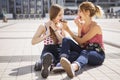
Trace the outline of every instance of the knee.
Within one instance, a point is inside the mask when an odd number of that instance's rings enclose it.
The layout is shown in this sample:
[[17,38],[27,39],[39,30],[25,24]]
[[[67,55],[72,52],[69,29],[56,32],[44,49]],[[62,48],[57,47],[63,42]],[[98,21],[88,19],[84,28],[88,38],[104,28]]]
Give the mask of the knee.
[[44,53],[44,55],[42,57],[42,58],[47,55],[50,54],[48,55],[52,56],[52,59],[54,59],[54,55],[52,53],[48,52]]
[[103,62],[104,61],[99,54],[95,54],[95,52],[91,52],[89,55],[88,60],[88,64],[95,66],[97,65],[101,65]]
[[63,42],[67,42],[71,39],[68,38],[63,38]]
[[67,58],[69,57],[68,54],[63,53],[63,54],[60,55],[60,58],[64,57]]

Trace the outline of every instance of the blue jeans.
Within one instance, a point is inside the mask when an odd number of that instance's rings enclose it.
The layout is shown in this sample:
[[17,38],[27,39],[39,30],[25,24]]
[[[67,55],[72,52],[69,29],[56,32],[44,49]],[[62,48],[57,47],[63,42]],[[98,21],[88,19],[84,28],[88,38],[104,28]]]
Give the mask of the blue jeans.
[[41,61],[43,59],[43,55],[44,57],[47,52],[51,53],[51,54],[53,58],[53,64],[57,64],[60,60],[60,55],[59,55],[61,48],[62,47],[58,44],[54,45],[44,45],[44,47],[42,51],[42,53],[40,57]]
[[72,40],[68,38],[63,38],[62,43],[62,47],[60,52],[60,56],[63,57],[65,57],[71,62],[75,61],[80,55],[80,53],[83,49],[77,44]]
[[88,51],[82,48],[72,40],[68,38],[63,38],[61,51],[60,52],[60,56],[66,57],[70,62],[75,62],[73,61],[77,62],[80,67],[80,68],[86,65],[87,64],[94,65],[98,65],[102,64],[105,58],[105,56],[104,52],[99,52],[99,53],[96,51],[90,50],[92,51]]
[[77,59],[75,62],[77,62],[79,66],[79,68],[83,68],[86,64],[92,65],[93,66],[100,65],[104,62],[105,56],[104,52],[99,53],[96,51],[94,51],[90,50],[92,51],[83,50],[82,49],[81,54]]

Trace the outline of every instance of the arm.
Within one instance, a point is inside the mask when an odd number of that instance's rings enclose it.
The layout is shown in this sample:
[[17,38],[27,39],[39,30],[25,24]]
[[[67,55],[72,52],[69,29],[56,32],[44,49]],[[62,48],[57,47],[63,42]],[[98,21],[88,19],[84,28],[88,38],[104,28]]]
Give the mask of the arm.
[[52,22],[50,26],[54,31],[54,32],[57,37],[57,38],[61,43],[62,41],[62,40],[64,37],[64,32],[62,28],[62,34],[60,34],[55,24]]
[[40,25],[32,39],[32,45],[34,45],[44,40],[46,37],[50,35],[50,33],[46,35],[42,36],[42,35],[46,30],[44,26],[42,25]]
[[69,30],[68,32],[77,43],[81,45],[82,44],[86,42],[95,36],[95,35],[100,33],[101,31],[100,27],[98,26],[93,26],[88,33],[81,38],[75,35]]

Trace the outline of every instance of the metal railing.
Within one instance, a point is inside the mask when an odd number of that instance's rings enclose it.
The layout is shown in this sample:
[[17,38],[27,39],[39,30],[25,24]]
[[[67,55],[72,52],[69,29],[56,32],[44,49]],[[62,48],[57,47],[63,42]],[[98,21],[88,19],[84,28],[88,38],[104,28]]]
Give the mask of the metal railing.
[[104,14],[105,18],[120,18],[120,13],[106,13]]
[[[16,19],[41,19],[41,17],[42,19],[41,14],[17,14],[16,17]],[[111,18],[115,19],[113,18],[120,19],[120,13],[105,13],[103,18],[113,19]],[[66,18],[70,18],[68,16],[70,15],[67,15]],[[75,16],[74,14],[73,16]]]
[[41,14],[17,14],[16,17],[16,19],[41,19]]

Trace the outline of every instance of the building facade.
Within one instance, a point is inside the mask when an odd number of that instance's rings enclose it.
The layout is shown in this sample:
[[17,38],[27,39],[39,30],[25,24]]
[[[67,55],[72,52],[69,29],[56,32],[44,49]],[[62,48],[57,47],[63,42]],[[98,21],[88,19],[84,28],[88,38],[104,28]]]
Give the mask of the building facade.
[[26,19],[29,13],[29,17],[30,16],[34,14],[39,14],[41,17],[42,15],[41,14],[43,14],[43,9],[44,3],[43,5],[43,0],[0,0],[0,10],[1,12],[0,13],[8,14],[12,14],[14,16],[15,15],[19,15],[26,14],[27,16],[26,15]]
[[86,1],[90,1],[101,6],[106,10],[111,6],[120,6],[120,0],[0,0],[0,13],[11,14],[13,14],[13,17],[18,16],[20,17],[21,15],[23,18],[23,14],[25,18],[34,17],[45,17],[45,13],[48,13],[49,11],[49,9],[51,5],[52,4],[56,3],[64,7],[74,7],[78,8],[77,7],[81,2]]
[[38,14],[41,13],[41,9],[43,5],[42,4],[42,0],[0,0],[0,11],[3,11],[9,13],[22,14],[36,14],[34,13]]

